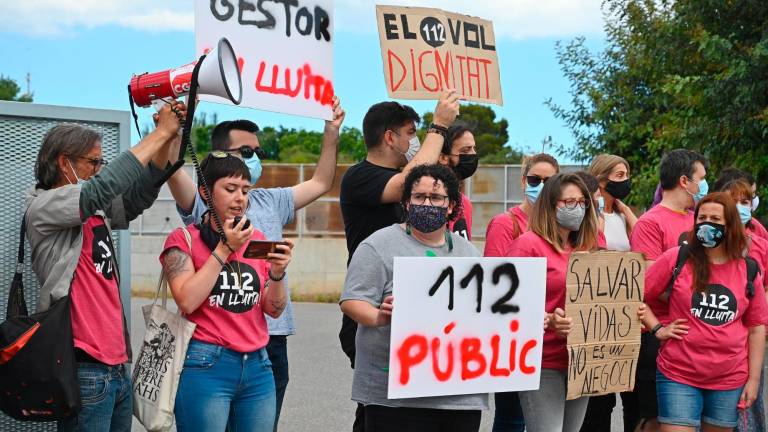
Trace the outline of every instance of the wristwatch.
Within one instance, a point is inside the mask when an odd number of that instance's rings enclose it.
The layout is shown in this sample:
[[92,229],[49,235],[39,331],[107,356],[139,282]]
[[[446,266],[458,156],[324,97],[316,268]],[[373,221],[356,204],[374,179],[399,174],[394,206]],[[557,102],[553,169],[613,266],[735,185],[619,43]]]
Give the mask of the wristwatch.
[[434,133],[442,135],[444,138],[448,138],[447,137],[448,128],[438,125],[434,123],[431,123],[427,131],[427,133]]

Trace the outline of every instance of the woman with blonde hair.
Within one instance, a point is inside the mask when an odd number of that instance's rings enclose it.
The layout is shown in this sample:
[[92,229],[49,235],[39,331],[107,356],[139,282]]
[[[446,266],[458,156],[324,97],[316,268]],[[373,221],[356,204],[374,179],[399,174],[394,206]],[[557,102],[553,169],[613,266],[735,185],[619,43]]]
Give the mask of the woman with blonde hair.
[[597,217],[589,191],[580,177],[574,174],[557,174],[546,182],[532,210],[528,231],[515,240],[507,256],[515,257],[547,257],[546,294],[545,307],[549,323],[545,333],[542,351],[541,378],[539,390],[520,392],[519,395],[526,423],[526,429],[530,432],[541,432],[559,430],[570,432],[579,431],[586,411],[588,398],[582,398],[566,401],[566,391],[568,356],[566,349],[566,338],[572,327],[572,318],[565,315],[566,275],[570,253],[577,251],[595,251],[598,246],[598,227]]

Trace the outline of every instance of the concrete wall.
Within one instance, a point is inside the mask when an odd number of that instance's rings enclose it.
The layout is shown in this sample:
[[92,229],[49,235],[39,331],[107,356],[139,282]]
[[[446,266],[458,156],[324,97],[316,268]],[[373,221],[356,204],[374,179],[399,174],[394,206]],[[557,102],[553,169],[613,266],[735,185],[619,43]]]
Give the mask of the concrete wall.
[[[295,239],[294,259],[288,269],[289,275],[289,285],[293,299],[315,301],[320,300],[329,301],[341,293],[345,276],[347,255],[345,238],[341,237],[327,238],[314,238],[304,237]],[[166,237],[159,235],[134,235],[132,237],[132,252],[131,261],[133,294],[144,296],[154,295],[160,272],[160,265],[158,257]],[[475,245],[482,251],[483,243],[475,241]]]

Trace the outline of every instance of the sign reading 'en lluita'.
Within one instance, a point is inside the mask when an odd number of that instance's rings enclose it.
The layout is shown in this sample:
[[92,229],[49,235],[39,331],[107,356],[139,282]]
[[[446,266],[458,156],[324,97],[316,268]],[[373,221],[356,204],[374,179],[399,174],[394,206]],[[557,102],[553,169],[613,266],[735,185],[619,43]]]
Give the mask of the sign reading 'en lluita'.
[[568,266],[567,279],[566,314],[573,319],[573,327],[568,337],[567,346],[569,357],[567,391],[567,400],[587,396],[592,396],[630,390],[634,389],[635,373],[639,351],[641,323],[636,313],[643,299],[645,261],[642,254],[627,252],[572,253]]
[[[195,0],[195,42],[197,55],[202,55],[212,49],[221,37],[227,37],[237,56],[242,78],[243,98],[240,106],[328,120],[332,119],[332,109],[334,92],[333,79],[333,12],[334,0],[303,0],[281,1],[247,0],[232,1],[226,0]],[[200,99],[226,104],[231,102],[217,96],[203,95]]]
[[396,257],[394,261],[393,282],[394,307],[391,325],[388,394],[390,399],[539,389],[543,331],[546,264],[545,258],[498,258]]
[[488,20],[431,8],[406,7],[377,5],[376,10],[386,85],[390,97],[404,99],[437,99],[442,92],[453,87],[465,100],[502,105],[499,66],[493,24]]

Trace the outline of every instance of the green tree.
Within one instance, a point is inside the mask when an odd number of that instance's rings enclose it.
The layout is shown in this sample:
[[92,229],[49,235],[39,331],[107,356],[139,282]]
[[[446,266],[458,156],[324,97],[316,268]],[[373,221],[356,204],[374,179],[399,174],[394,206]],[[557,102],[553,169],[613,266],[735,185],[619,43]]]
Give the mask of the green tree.
[[21,90],[18,84],[12,79],[3,75],[0,75],[0,100],[23,102],[33,102],[33,94],[29,93],[25,93],[21,95],[18,95]]
[[[472,129],[481,163],[494,164],[513,164],[520,163],[523,153],[507,145],[509,140],[508,130],[508,123],[506,119],[496,120],[496,114],[490,107],[476,104],[461,105],[460,115],[456,121],[466,124]],[[420,136],[422,140],[428,126],[433,122],[433,112],[427,112],[422,117]]]
[[[593,53],[588,50],[582,37],[558,46],[558,57],[565,75],[571,82],[571,106],[565,107],[549,102],[550,109],[574,132],[576,147],[559,146],[561,151],[578,160],[586,161],[594,155],[605,152],[624,156],[630,162],[634,177],[634,189],[629,202],[641,206],[649,204],[658,180],[657,166],[664,152],[676,148],[688,148],[702,153],[709,160],[709,172],[715,175],[724,167],[733,166],[749,171],[758,179],[768,178],[768,82],[768,2],[741,0],[618,0],[604,3],[607,46],[602,52]],[[762,195],[768,194],[768,182],[760,185]]]

